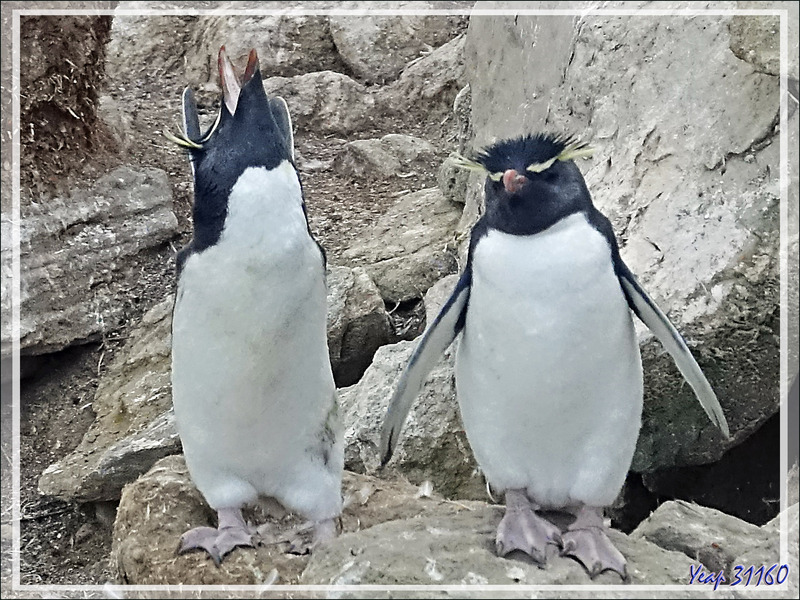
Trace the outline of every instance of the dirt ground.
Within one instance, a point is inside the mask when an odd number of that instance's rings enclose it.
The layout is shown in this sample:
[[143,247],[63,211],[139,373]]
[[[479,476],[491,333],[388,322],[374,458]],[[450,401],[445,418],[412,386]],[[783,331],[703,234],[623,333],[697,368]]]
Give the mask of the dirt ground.
[[[99,83],[99,95],[109,94],[124,112],[138,116],[125,153],[107,139],[96,147],[90,164],[49,185],[32,185],[36,194],[52,194],[85,180],[91,180],[121,164],[157,167],[168,172],[174,196],[174,206],[181,234],[168,245],[150,253],[143,259],[148,273],[131,291],[124,323],[106,339],[44,357],[24,359],[21,389],[21,584],[101,584],[114,579],[109,563],[114,506],[72,504],[39,495],[36,484],[42,471],[74,449],[93,420],[91,404],[97,384],[131,328],[137,324],[142,314],[171,291],[174,281],[174,253],[191,238],[191,172],[184,153],[157,134],[165,127],[173,128],[179,120],[182,79],[179,72],[167,72],[154,77],[141,77],[137,86],[107,76]],[[303,160],[298,161],[312,230],[327,251],[329,263],[336,264],[343,250],[405,192],[435,185],[436,166],[451,147],[453,122],[428,122],[418,114],[409,113],[402,118],[381,119],[377,129],[358,132],[357,138],[326,137],[296,130],[296,147]],[[401,133],[423,137],[443,150],[431,168],[411,179],[379,178],[365,182],[352,182],[331,170],[330,161],[351,139],[379,137],[388,133]],[[408,319],[419,319],[413,306],[406,315],[395,315],[400,329]]]

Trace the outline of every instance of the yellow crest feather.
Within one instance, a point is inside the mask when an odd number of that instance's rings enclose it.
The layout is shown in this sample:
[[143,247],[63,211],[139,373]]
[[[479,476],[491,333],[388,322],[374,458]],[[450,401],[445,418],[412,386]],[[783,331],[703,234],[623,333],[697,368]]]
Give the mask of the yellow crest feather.
[[189,139],[183,135],[176,135],[166,129],[162,130],[162,135],[168,140],[182,147],[192,149],[202,149],[203,146]]

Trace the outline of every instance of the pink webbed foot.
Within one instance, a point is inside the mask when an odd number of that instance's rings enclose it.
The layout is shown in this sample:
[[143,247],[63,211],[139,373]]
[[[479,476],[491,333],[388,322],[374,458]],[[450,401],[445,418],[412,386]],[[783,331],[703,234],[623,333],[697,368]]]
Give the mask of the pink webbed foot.
[[254,547],[253,538],[253,532],[245,523],[240,509],[227,508],[218,510],[219,527],[215,529],[211,527],[199,527],[189,530],[181,536],[181,541],[178,553],[182,554],[197,549],[206,551],[218,567],[226,555],[238,546]]
[[573,557],[585,567],[591,578],[595,577],[606,570],[610,570],[619,574],[624,580],[628,580],[626,560],[619,550],[615,548],[606,534],[606,528],[603,522],[602,508],[584,506],[580,510],[575,521],[568,527],[568,531],[562,535],[562,555]]
[[499,556],[505,556],[514,551],[519,550],[530,556],[533,560],[543,566],[546,562],[548,544],[561,545],[561,533],[558,527],[536,514],[528,499],[525,490],[507,490],[506,495],[506,512],[497,529],[496,542],[496,551]]
[[337,534],[337,529],[335,519],[328,519],[314,523],[313,534],[309,540],[307,536],[302,535],[303,532],[299,532],[290,542],[288,553],[302,555],[312,553],[315,548],[324,543],[335,538]]

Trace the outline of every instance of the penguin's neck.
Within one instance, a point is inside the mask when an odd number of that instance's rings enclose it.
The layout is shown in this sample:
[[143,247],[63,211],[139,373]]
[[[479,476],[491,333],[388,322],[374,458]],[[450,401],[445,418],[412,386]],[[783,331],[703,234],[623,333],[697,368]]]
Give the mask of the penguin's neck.
[[261,252],[277,251],[286,246],[308,236],[308,227],[303,206],[301,186],[296,171],[289,161],[284,161],[275,168],[269,170],[264,167],[249,167],[242,174],[232,188],[228,200],[228,207],[222,232],[217,245],[241,252]]

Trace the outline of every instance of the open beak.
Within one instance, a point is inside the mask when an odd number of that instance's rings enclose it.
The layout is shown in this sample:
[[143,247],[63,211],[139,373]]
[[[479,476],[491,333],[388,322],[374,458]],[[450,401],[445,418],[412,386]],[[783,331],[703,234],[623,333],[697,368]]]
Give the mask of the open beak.
[[241,90],[241,88],[251,80],[259,68],[259,63],[256,50],[252,49],[249,54],[247,66],[243,75],[240,79],[237,74],[234,66],[226,52],[224,44],[220,49],[218,57],[218,65],[221,85],[223,92],[223,99],[227,108],[232,116],[235,112]]

